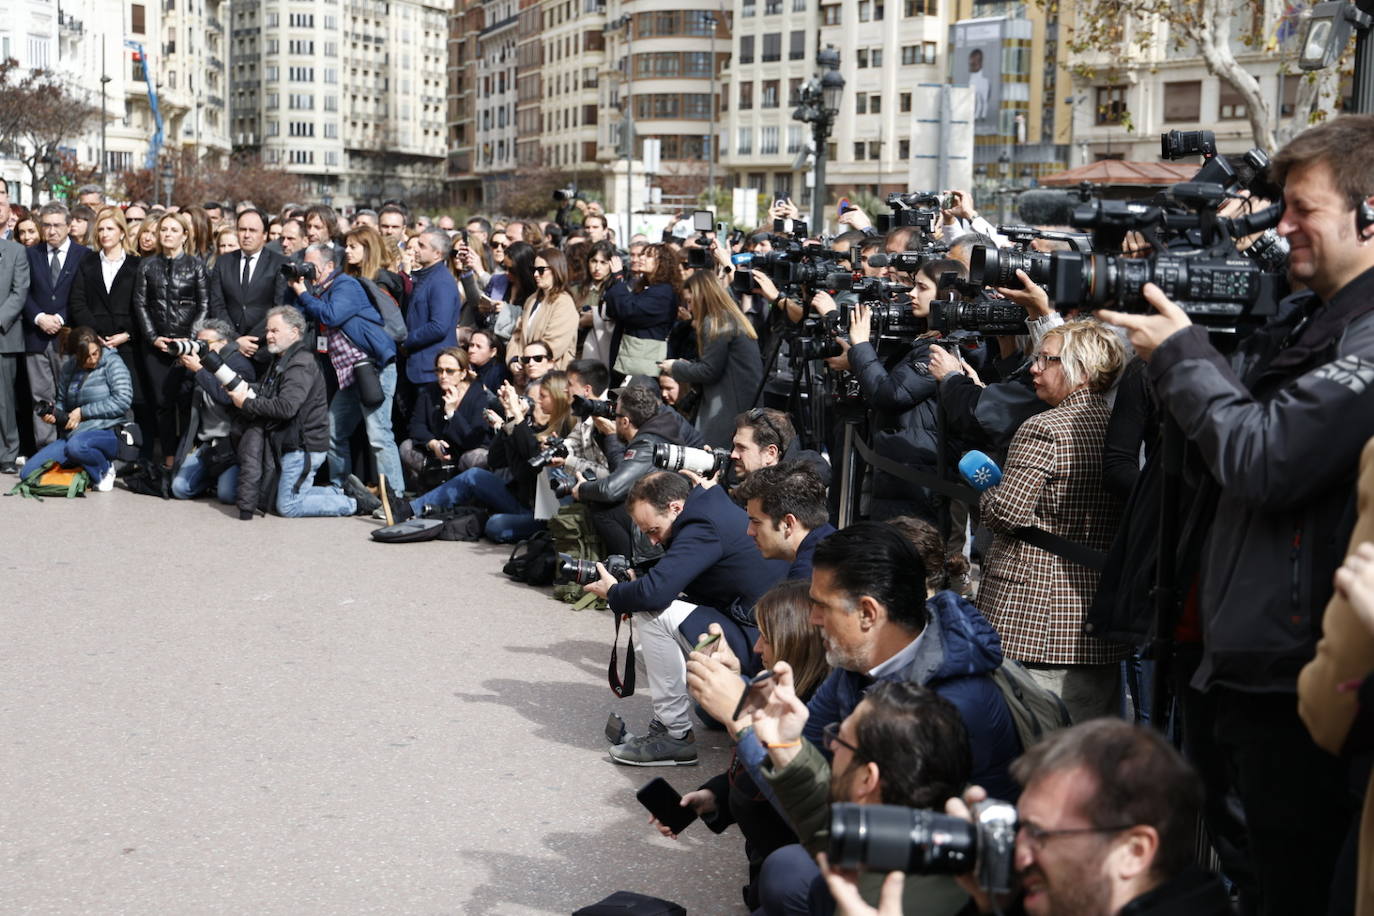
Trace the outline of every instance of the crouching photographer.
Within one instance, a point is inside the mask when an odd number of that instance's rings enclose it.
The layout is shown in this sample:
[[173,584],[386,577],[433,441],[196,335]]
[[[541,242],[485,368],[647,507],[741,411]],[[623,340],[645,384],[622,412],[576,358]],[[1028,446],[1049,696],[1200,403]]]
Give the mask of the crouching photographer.
[[[585,585],[584,590],[607,600],[613,614],[634,616],[639,622],[641,643],[655,716],[646,734],[630,737],[609,751],[615,762],[638,766],[693,765],[698,759],[689,713],[685,654],[713,622],[721,625],[728,645],[738,658],[748,659],[757,636],[752,608],[759,597],[786,574],[786,563],[764,560],[747,533],[748,515],[719,487],[694,487],[683,475],[658,470],[636,481],[625,500],[630,517],[651,543],[663,545],[664,554],[644,575],[622,582],[598,563],[599,580]],[[621,394],[622,408],[626,397],[636,389]]]
[[[1014,763],[1013,773],[1024,788],[1016,807],[1014,845],[1006,843],[1002,824],[971,823],[988,802],[986,792],[976,786],[946,804],[947,818],[924,811],[875,811],[867,819],[837,810],[832,826],[826,874],[831,891],[845,916],[877,914],[861,892],[874,878],[873,871],[854,873],[857,866],[922,875],[953,873],[974,900],[968,912],[1026,913],[1035,916],[1148,916],[1185,913],[1194,916],[1226,916],[1232,912],[1226,890],[1218,878],[1193,863],[1195,831],[1202,791],[1196,774],[1158,731],[1103,717],[1050,734]],[[1013,875],[1019,886],[1011,899],[993,893],[973,875]],[[881,912],[888,913],[903,890],[904,879],[890,876],[883,887]],[[847,817],[857,830],[834,829]]]
[[178,361],[189,374],[186,385],[190,390],[191,408],[187,425],[178,447],[171,484],[171,495],[178,499],[193,499],[212,486],[220,502],[229,506],[235,503],[239,473],[238,459],[231,436],[234,411],[229,389],[255,381],[256,375],[252,361],[238,350],[235,328],[222,319],[202,319],[193,325],[192,334],[200,346],[178,355]]

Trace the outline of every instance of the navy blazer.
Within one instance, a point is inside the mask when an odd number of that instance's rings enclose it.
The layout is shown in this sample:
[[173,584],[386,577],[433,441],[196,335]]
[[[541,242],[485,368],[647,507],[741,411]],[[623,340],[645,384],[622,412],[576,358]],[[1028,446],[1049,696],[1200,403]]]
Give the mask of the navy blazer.
[[406,372],[408,379],[417,385],[436,381],[435,360],[442,349],[457,345],[457,329],[460,307],[457,283],[446,265],[440,262],[412,273],[414,284],[406,316],[406,324],[410,330],[404,345],[407,351]]
[[784,560],[765,560],[747,533],[748,514],[730,499],[724,487],[694,487],[664,542],[665,553],[647,573],[627,583],[618,583],[608,591],[609,608],[616,613],[661,610],[680,595],[689,603],[710,607],[752,623],[756,599],[786,576],[788,565]]
[[23,323],[26,353],[42,353],[54,337],[39,330],[33,322],[39,314],[55,314],[68,321],[68,304],[73,283],[79,271],[79,265],[89,249],[74,242],[70,245],[56,284],[51,282],[49,260],[49,246],[44,242],[27,249],[30,271],[30,286],[23,312]]

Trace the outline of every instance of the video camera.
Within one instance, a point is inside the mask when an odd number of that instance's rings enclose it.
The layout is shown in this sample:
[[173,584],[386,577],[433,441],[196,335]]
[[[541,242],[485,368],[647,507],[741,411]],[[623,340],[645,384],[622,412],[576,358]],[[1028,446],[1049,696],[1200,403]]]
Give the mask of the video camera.
[[835,867],[853,869],[861,865],[870,871],[881,874],[896,870],[912,874],[973,874],[980,888],[991,894],[1006,894],[1012,889],[1016,837],[1019,821],[1017,809],[1010,803],[990,799],[973,806],[973,822],[945,814],[890,805],[831,804],[829,859]]
[[714,259],[710,250],[713,241],[707,234],[716,230],[713,212],[708,210],[695,210],[693,214],[693,229],[697,234],[696,245],[686,247],[686,267],[694,269],[708,268],[712,266]]
[[916,191],[904,193],[898,192],[889,195],[886,203],[892,214],[878,214],[874,225],[881,234],[896,228],[913,227],[920,229],[923,236],[927,238],[932,237],[941,217],[941,209],[954,205],[952,200],[943,198],[934,191]]

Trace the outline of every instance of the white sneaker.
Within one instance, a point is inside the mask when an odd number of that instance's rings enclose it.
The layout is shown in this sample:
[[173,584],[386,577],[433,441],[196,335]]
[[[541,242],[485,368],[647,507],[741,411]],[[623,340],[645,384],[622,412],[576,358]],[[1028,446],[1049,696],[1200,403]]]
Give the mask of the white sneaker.
[[115,470],[112,465],[105,473],[96,485],[97,492],[109,492],[113,490],[116,477]]

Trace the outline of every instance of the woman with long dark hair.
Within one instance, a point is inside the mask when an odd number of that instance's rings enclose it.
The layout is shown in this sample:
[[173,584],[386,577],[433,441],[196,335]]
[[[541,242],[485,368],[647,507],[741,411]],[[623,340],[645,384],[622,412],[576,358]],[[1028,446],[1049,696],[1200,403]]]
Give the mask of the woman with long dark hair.
[[567,287],[567,263],[563,253],[553,248],[545,248],[538,252],[531,267],[536,289],[525,301],[521,319],[511,340],[511,347],[523,349],[526,344],[538,341],[547,346],[556,369],[563,370],[574,359],[578,322],[578,312],[572,296]]
[[419,387],[409,426],[409,438],[400,444],[401,461],[417,480],[431,479],[425,469],[446,466],[456,467],[458,471],[485,466],[487,445],[493,433],[483,417],[489,397],[471,367],[466,350],[451,346],[441,351],[436,358],[436,381]]
[[734,437],[736,416],[751,407],[762,385],[764,368],[755,330],[713,271],[696,270],[684,286],[683,297],[690,305],[697,346],[698,360],[666,359],[658,367],[680,382],[699,386],[701,398],[695,424],[710,447],[729,447]]
[[637,256],[633,256],[630,268],[635,284],[633,288],[623,276],[623,264],[618,256],[612,259],[611,271],[614,277],[605,294],[607,313],[616,323],[611,342],[611,369],[626,376],[639,374],[652,376],[658,373],[657,363],[667,357],[667,339],[677,311],[682,282],[678,255],[672,247],[661,244],[651,244],[644,247]]
[[601,241],[587,247],[585,262],[586,281],[576,290],[576,301],[580,308],[579,324],[585,334],[581,345],[580,358],[597,360],[609,368],[611,364],[611,345],[616,323],[608,314],[604,299],[606,290],[611,282],[611,267],[617,251],[610,241]]
[[[209,305],[209,286],[204,264],[200,258],[185,251],[191,232],[191,220],[180,213],[165,213],[157,222],[160,254],[140,260],[133,287],[133,309],[140,336],[141,391],[155,421],[158,440],[167,467],[173,463],[179,439],[177,411],[180,390],[185,373],[168,351],[170,340],[191,338],[193,324],[207,316]],[[145,443],[152,430],[144,430]]]

